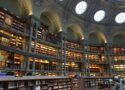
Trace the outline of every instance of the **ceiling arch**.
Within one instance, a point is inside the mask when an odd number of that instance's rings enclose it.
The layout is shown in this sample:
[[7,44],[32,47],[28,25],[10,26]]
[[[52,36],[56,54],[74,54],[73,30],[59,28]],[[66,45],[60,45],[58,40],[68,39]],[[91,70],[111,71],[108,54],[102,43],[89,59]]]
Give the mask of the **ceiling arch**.
[[113,40],[112,40],[114,45],[125,45],[125,32],[118,32],[113,35]]
[[16,14],[16,15],[21,17],[21,16],[25,14],[23,13],[28,13],[28,16],[30,12],[31,14],[32,10],[32,5],[31,0],[0,0],[0,7],[6,8],[6,9],[15,14]]
[[71,39],[78,40],[83,40],[84,39],[84,35],[82,34],[84,34],[82,29],[81,29],[80,25],[76,24],[70,24],[68,27],[66,33],[67,31],[67,37]]
[[27,15],[32,15],[32,4],[31,0],[18,0],[18,1],[24,12],[25,13],[29,14]]
[[42,23],[48,26],[49,26],[49,31],[52,32],[57,32],[62,31],[61,26],[61,21],[59,16],[56,12],[49,10],[45,10],[47,11],[43,11],[41,14],[40,18]]
[[96,31],[92,32],[89,34],[89,42],[93,44],[103,44],[107,42],[107,40],[105,36],[102,32]]

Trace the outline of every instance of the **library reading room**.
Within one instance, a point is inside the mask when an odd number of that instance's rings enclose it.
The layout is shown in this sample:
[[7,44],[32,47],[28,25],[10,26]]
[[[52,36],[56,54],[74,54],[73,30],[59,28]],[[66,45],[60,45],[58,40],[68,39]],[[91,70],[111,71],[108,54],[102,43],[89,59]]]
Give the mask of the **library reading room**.
[[0,90],[125,90],[125,0],[0,0]]

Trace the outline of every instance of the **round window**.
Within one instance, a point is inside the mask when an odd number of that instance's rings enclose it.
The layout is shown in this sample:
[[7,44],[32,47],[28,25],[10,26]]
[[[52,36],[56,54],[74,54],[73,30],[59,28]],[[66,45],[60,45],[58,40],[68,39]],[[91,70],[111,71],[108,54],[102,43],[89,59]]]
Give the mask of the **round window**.
[[94,20],[98,22],[102,21],[104,19],[105,15],[105,11],[104,10],[100,10],[96,12],[94,16]]
[[84,1],[80,1],[76,6],[75,10],[78,15],[79,13],[79,15],[84,13],[86,11],[87,7],[87,3]]
[[121,12],[123,13],[119,13],[115,18],[116,23],[119,23],[120,24],[125,22],[125,12]]

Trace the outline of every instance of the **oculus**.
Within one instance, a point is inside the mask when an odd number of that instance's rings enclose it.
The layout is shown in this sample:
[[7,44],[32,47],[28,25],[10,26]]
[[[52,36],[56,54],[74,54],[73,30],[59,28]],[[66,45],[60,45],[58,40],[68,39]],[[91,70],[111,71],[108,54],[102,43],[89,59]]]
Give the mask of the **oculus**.
[[117,23],[121,24],[125,22],[125,12],[120,12],[122,13],[117,14],[115,18],[116,23]]
[[87,7],[87,3],[84,1],[80,1],[76,6],[75,10],[77,14],[81,15],[82,14],[86,11]]
[[97,22],[99,22],[103,20],[105,16],[105,11],[104,10],[100,10],[96,12],[94,16],[94,20]]

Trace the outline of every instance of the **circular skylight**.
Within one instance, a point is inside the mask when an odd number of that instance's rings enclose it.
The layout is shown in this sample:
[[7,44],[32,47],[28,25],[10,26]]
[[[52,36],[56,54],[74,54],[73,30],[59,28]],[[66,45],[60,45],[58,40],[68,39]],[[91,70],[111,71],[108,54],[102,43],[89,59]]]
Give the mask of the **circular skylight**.
[[84,1],[80,1],[76,6],[75,10],[78,15],[79,13],[79,15],[84,13],[86,11],[87,7],[87,3]]
[[96,12],[94,16],[94,20],[98,22],[103,20],[105,16],[105,11],[104,10],[100,10]]
[[125,22],[125,12],[121,12],[123,13],[119,13],[115,18],[116,23],[119,23],[120,24]]

